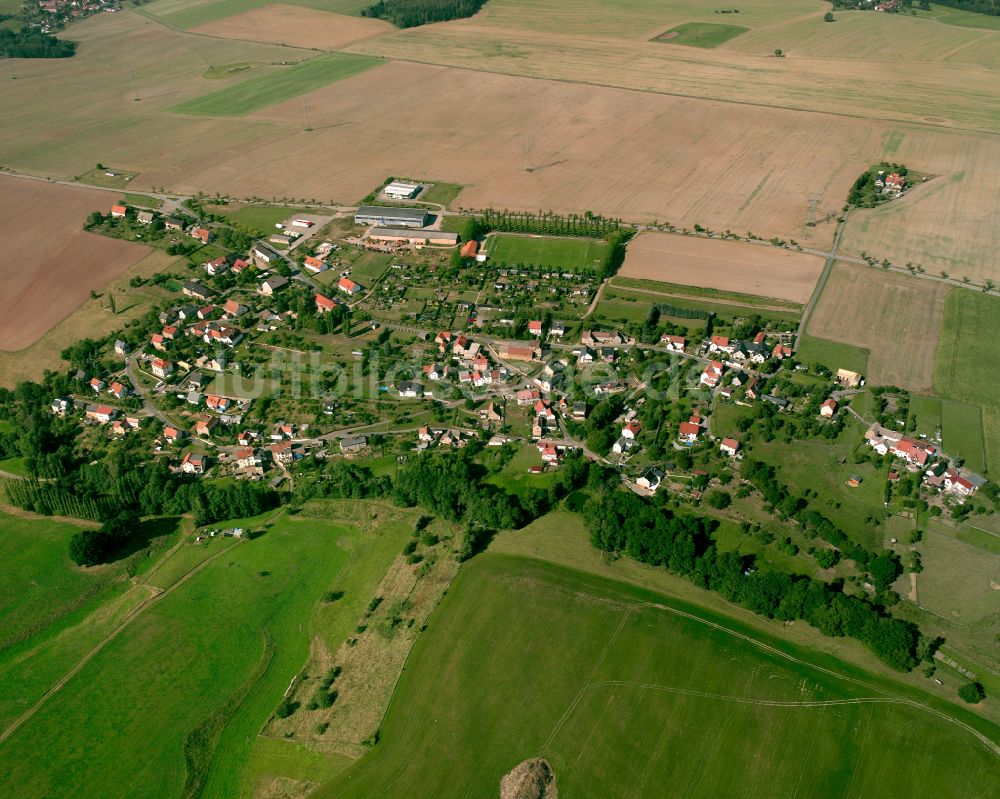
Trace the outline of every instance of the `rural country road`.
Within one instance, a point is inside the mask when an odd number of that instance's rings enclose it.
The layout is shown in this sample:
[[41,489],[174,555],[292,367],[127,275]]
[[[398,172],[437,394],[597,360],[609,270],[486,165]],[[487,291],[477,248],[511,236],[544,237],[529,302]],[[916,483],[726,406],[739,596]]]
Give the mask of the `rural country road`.
[[826,261],[813,293],[803,312],[796,334],[794,342],[794,351],[799,351],[801,337],[805,332],[806,326],[814,308],[825,286],[834,265],[838,259],[837,252],[851,209],[849,208],[842,216],[835,233],[830,251],[826,255]]

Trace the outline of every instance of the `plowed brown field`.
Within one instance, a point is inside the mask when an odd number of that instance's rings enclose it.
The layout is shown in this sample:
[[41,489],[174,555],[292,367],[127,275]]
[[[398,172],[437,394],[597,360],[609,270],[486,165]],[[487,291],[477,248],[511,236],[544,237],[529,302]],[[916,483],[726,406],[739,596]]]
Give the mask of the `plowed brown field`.
[[5,289],[0,296],[0,350],[15,351],[29,346],[86,300],[91,290],[99,290],[143,257],[150,248],[84,232],[82,226],[88,214],[95,210],[105,211],[117,199],[114,193],[83,189],[3,176],[0,180],[0,229],[3,241],[0,274]]
[[679,235],[646,232],[639,235],[629,244],[624,264],[618,273],[623,277],[645,279],[755,295],[804,303],[809,300],[823,267],[823,259],[817,256],[780,249],[776,247]]
[[396,30],[390,23],[378,19],[347,16],[308,8],[279,4],[266,6],[192,28],[191,32],[227,38],[316,49],[331,50],[366,38]]

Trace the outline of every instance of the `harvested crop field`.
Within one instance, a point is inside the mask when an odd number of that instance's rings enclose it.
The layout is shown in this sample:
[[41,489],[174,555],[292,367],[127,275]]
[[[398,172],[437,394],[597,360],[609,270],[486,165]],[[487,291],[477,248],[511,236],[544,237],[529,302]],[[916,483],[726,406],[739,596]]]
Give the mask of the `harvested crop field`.
[[944,285],[917,278],[901,276],[862,266],[838,263],[834,268],[809,321],[808,332],[813,336],[870,350],[868,373],[869,382],[876,385],[896,385],[915,391],[931,391],[933,387],[934,361],[942,325],[946,297],[950,289]]
[[84,232],[82,226],[88,214],[95,210],[105,211],[117,198],[116,193],[75,188],[4,176],[0,180],[0,215],[4,254],[0,262],[0,277],[6,286],[0,301],[0,350],[15,351],[28,347],[86,300],[91,290],[99,290],[143,257],[149,250],[146,246],[116,240]]
[[[856,176],[869,161],[850,155],[857,148],[880,146],[881,137],[870,124],[769,109],[738,107],[620,90],[391,62],[306,95],[311,131],[301,132],[303,102],[295,99],[252,114],[249,120],[294,127],[286,138],[259,142],[252,150],[257,170],[236,169],[236,159],[221,161],[197,178],[197,183],[244,196],[290,190],[297,196],[361,197],[388,174],[433,174],[436,179],[465,185],[457,204],[468,208],[499,207],[578,212],[582,209],[630,219],[681,221],[766,235],[786,235],[827,244],[833,233],[832,223],[806,228],[813,196],[820,195],[815,217],[836,212]],[[407,97],[407,103],[373,103],[370,98],[394,94]]]
[[823,258],[767,246],[670,234],[644,232],[628,245],[625,261],[619,273],[622,277],[655,280],[676,284],[723,290],[804,303],[809,300],[823,267]]
[[396,30],[391,24],[379,19],[355,17],[307,8],[282,4],[273,4],[191,28],[191,32],[232,39],[296,46],[305,48],[331,50],[366,38]]
[[1000,283],[1000,263],[994,255],[1000,248],[1000,227],[995,223],[1000,211],[1000,140],[994,137],[896,128],[886,140],[883,157],[936,177],[912,189],[899,199],[874,209],[853,212],[845,229],[841,251],[857,254],[863,251],[878,259],[887,258],[899,266],[914,263],[933,275],[943,271],[956,278],[967,277],[977,285],[988,279]]

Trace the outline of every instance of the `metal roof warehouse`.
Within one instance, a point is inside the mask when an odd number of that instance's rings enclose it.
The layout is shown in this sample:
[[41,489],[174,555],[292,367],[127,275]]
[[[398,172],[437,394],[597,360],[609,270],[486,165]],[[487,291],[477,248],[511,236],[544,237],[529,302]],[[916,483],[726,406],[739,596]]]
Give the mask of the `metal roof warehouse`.
[[426,210],[418,208],[399,208],[372,206],[362,206],[355,212],[355,223],[369,225],[381,225],[411,227],[422,227],[426,225],[430,217]]

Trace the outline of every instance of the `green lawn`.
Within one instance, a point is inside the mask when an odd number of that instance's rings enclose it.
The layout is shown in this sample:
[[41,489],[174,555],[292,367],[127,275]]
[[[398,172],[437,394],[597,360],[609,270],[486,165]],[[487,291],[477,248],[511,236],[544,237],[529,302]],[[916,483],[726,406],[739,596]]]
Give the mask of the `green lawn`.
[[914,431],[933,439],[941,429],[942,423],[942,402],[939,398],[914,395],[910,395],[909,405],[908,430],[914,419],[916,427]]
[[944,319],[935,362],[934,383],[936,391],[940,396],[964,402],[978,402],[982,407],[982,424],[986,447],[987,468],[994,472],[1000,471],[1000,372],[991,366],[996,360],[996,342],[1000,341],[1000,299],[967,290],[953,289],[946,298]]
[[136,206],[153,209],[158,209],[162,207],[162,200],[145,195],[139,194],[125,193],[124,200],[127,205]]
[[449,215],[442,218],[441,229],[447,232],[457,233],[461,234],[464,230],[468,217],[464,216]]
[[190,99],[172,108],[174,112],[186,114],[216,116],[241,116],[275,103],[303,95],[321,87],[359,73],[383,63],[381,58],[335,52],[285,67],[280,67],[275,71],[249,78],[226,88]]
[[802,336],[796,356],[799,361],[807,364],[820,363],[834,372],[842,368],[858,372],[863,375],[867,372],[868,351],[861,348],[821,339],[806,334]]
[[[1000,790],[995,756],[950,718],[956,717],[997,737],[1000,731],[959,708],[833,659],[767,636],[736,621],[658,594],[538,561],[490,553],[465,565],[412,651],[374,751],[318,791],[315,797],[495,797],[501,776],[527,757],[545,757],[554,767],[560,796],[855,796],[860,784],[871,795],[984,796]],[[944,718],[918,704],[929,701]]]
[[46,519],[42,520],[23,519],[0,512],[0,556],[5,566],[0,572],[0,648],[53,622],[84,603],[88,598],[105,589],[120,575],[120,569],[110,566],[87,570],[76,568],[68,557],[67,547],[70,537],[81,528],[73,524]]
[[648,315],[650,303],[630,302],[622,299],[602,297],[595,309],[592,319],[610,324],[642,323]]
[[[397,518],[365,532],[321,511],[332,503],[314,503],[295,516],[282,516],[261,535],[224,549],[232,541],[212,542],[217,557],[183,583],[167,580],[178,587],[142,612],[0,748],[0,767],[12,796],[60,795],[60,786],[73,785],[74,797],[178,796],[185,786],[185,738],[198,728],[206,733],[205,743],[192,750],[210,771],[203,795],[228,797],[251,793],[244,780],[255,772],[252,756],[256,735],[307,658],[311,636],[318,635],[338,645],[346,637],[412,527],[412,511],[395,511]],[[0,683],[0,700],[23,681],[15,664]],[[344,590],[344,599],[329,606],[318,601],[330,589]],[[318,779],[329,775],[328,763],[312,769]]]
[[682,24],[656,37],[654,41],[671,44],[683,45],[704,48],[714,48],[739,35],[750,29],[739,25],[691,22]]
[[[748,448],[748,457],[766,462],[778,470],[778,478],[787,485],[794,496],[809,488],[815,490],[819,496],[811,501],[812,506],[842,528],[849,537],[866,547],[877,548],[881,546],[881,533],[867,522],[867,517],[883,505],[883,491],[888,468],[881,465],[877,468],[869,463],[853,464],[851,456],[853,450],[863,442],[863,430],[861,425],[852,421],[847,424],[839,437],[833,442],[823,439],[797,441],[791,446],[781,441],[751,443]],[[853,474],[863,477],[862,484],[854,489],[846,485],[847,481]],[[846,459],[844,464],[837,463],[841,458]]]
[[490,258],[494,263],[512,266],[519,264],[547,267],[570,271],[591,270],[599,269],[607,253],[607,243],[597,239],[523,235],[498,233],[490,236],[487,245]]
[[0,472],[6,472],[23,477],[29,476],[26,466],[26,459],[22,457],[12,457],[14,458],[0,459]]
[[231,211],[221,208],[217,211],[227,216],[232,222],[252,228],[266,236],[275,231],[275,225],[283,222],[302,210],[287,206],[261,205],[247,205]]
[[942,400],[942,444],[945,451],[950,455],[961,458],[971,470],[981,473],[986,469],[982,417],[980,406],[949,400]]
[[440,182],[435,182],[429,189],[419,195],[418,199],[430,203],[438,204],[448,207],[457,197],[464,188],[464,185],[459,184]]
[[393,260],[392,254],[372,252],[363,252],[358,259],[351,265],[351,278],[365,287],[370,287],[385,271]]

